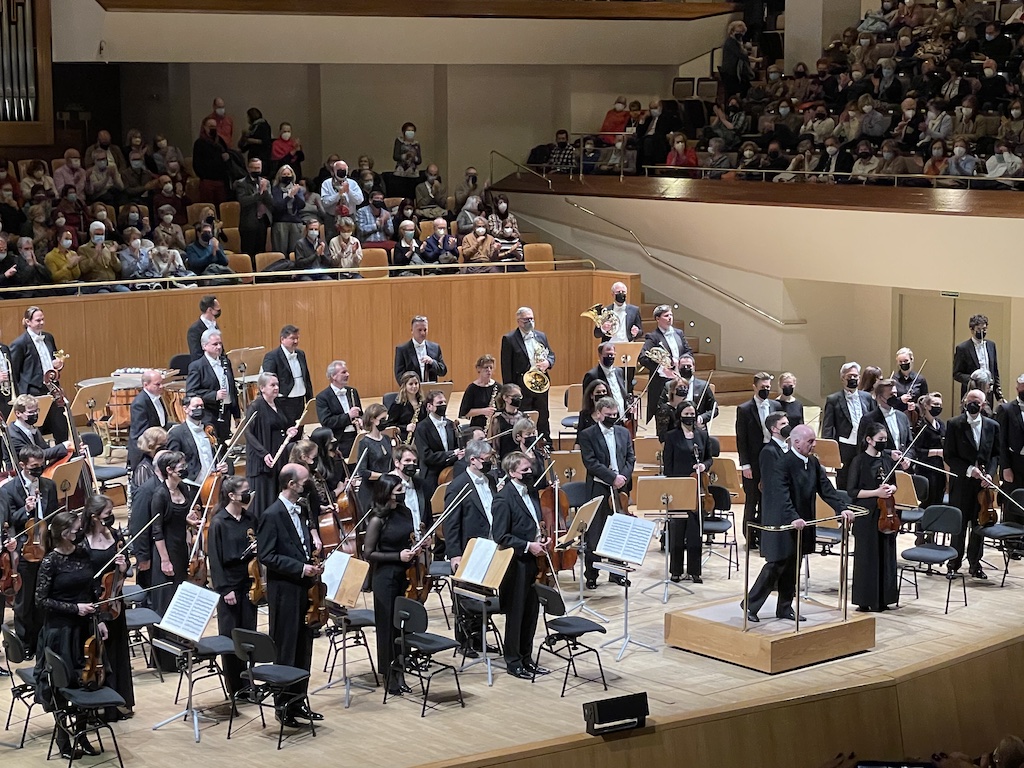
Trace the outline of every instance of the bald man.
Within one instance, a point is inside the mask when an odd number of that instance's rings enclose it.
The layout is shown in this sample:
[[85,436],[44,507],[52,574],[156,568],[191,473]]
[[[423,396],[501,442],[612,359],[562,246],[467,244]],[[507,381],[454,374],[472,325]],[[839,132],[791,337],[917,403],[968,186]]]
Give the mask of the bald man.
[[610,341],[619,343],[638,341],[643,335],[643,327],[639,307],[627,303],[628,288],[623,282],[616,282],[610,287],[614,302],[602,308],[606,312],[613,311],[618,319],[618,326],[614,334],[605,333],[605,329],[595,327],[594,336],[605,342]]
[[163,376],[158,370],[148,369],[142,373],[142,390],[134,399],[130,407],[130,428],[127,448],[129,466],[135,467],[142,457],[142,453],[137,444],[138,439],[146,429],[155,426],[169,429],[171,420],[162,400],[163,384]]

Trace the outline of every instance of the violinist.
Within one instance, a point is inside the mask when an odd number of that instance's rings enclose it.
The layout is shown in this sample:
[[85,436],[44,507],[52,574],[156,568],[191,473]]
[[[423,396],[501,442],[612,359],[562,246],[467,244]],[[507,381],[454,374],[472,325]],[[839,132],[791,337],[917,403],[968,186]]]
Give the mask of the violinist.
[[460,405],[459,418],[464,419],[468,418],[471,425],[486,429],[496,410],[497,395],[501,385],[493,379],[492,375],[496,364],[495,358],[489,354],[484,354],[477,359],[475,367],[478,377],[467,385]]
[[[691,477],[704,475],[713,462],[708,432],[697,428],[696,408],[692,402],[685,401],[677,407],[679,427],[668,432],[664,445],[664,473],[666,477]],[[685,558],[687,573],[695,584],[702,584],[701,569],[701,509],[687,509],[685,517],[679,516],[672,517],[669,521],[670,574],[673,582],[681,582]],[[702,494],[698,491],[698,508],[702,503]],[[669,510],[673,512],[682,511],[676,507]],[[708,480],[704,476],[703,485]]]
[[717,417],[719,412],[714,393],[711,389],[708,381],[695,376],[695,361],[693,355],[685,352],[678,360],[677,369],[679,376],[679,384],[684,400],[689,400],[695,404],[697,424],[704,427]]
[[332,431],[325,427],[319,427],[310,433],[309,439],[317,445],[317,469],[324,477],[336,497],[340,492],[345,482],[346,478],[342,464],[338,459],[338,450],[337,441]]
[[545,472],[548,463],[545,459],[547,452],[538,440],[537,426],[531,419],[524,417],[519,420],[513,428],[512,437],[517,451],[522,453],[531,461],[531,470],[537,484],[537,491],[546,488],[550,483]]
[[[106,672],[105,684],[119,693],[126,702],[127,712],[123,712],[117,708],[109,708],[105,714],[106,722],[112,722],[131,717],[135,702],[129,643],[129,636],[123,604],[112,610],[113,603],[105,603],[98,606],[98,613],[107,630],[107,636],[103,644],[103,653]],[[99,581],[98,590],[102,592],[102,577],[116,569],[123,576],[128,567],[126,555],[122,554],[115,558],[123,543],[113,532],[114,521],[113,502],[104,495],[94,494],[87,497],[82,515],[82,521],[85,532],[84,547],[89,559],[91,572],[94,576],[101,567],[114,560],[105,570]],[[103,599],[117,596],[100,594]]]
[[538,571],[538,556],[545,556],[548,537],[541,532],[542,516],[538,494],[533,486],[534,478],[531,459],[522,453],[515,450],[502,460],[502,470],[510,480],[494,497],[492,536],[502,549],[511,548],[516,553],[501,585],[501,600],[505,615],[504,655],[507,674],[522,679],[532,679],[535,674],[545,674],[549,671],[536,666],[533,660],[533,642],[539,614],[539,600],[534,586]]
[[203,422],[204,407],[201,396],[191,396],[186,407],[186,419],[182,424],[176,425],[168,431],[166,446],[168,450],[180,452],[184,455],[187,468],[185,477],[193,482],[205,477],[212,469],[227,472],[227,464],[222,462],[213,468],[217,440],[216,435],[207,430]]
[[[73,680],[79,678],[85,666],[84,650],[86,640],[96,631],[102,641],[108,634],[103,622],[94,623],[96,593],[93,568],[88,554],[81,545],[84,534],[80,517],[66,510],[55,515],[50,522],[48,531],[51,548],[39,564],[38,582],[34,584],[34,600],[40,607],[43,617],[35,663],[36,679],[35,701],[51,712],[56,708],[45,670],[45,649],[50,649],[66,663]],[[84,735],[72,746],[68,732],[56,726],[55,737],[62,758],[66,760],[79,759],[85,754],[99,756],[99,752]],[[119,568],[126,567],[122,555],[114,564]]]
[[[460,427],[459,432],[459,438],[460,446],[465,449],[474,440],[486,440],[486,433],[483,428],[470,425],[465,425]],[[452,479],[453,481],[461,476],[468,470],[469,464],[468,458],[465,453],[462,458],[457,461],[453,467]]]
[[[253,543],[257,524],[255,516],[246,508],[252,498],[248,480],[240,476],[228,476],[221,482],[218,508],[210,524],[208,553],[212,587],[222,598],[217,607],[218,630],[221,635],[230,637],[234,628],[256,630],[257,608],[250,600],[250,587],[249,564],[256,556],[256,549]],[[245,664],[232,653],[222,657],[225,681],[229,695],[243,687],[241,675]]]
[[[1024,487],[1024,373],[1016,379],[1016,397],[1011,401],[1000,403],[996,413],[996,419],[999,424],[1001,437],[1000,446],[1001,453],[1000,462],[1002,478],[1002,490],[1011,496],[1014,490]],[[1004,505],[1004,522],[1024,522],[1021,511],[1012,504]]]
[[277,477],[282,460],[276,456],[283,443],[293,441],[299,430],[278,408],[276,402],[279,392],[278,377],[270,373],[261,373],[257,381],[260,394],[251,403],[246,414],[246,420],[254,415],[246,431],[246,472],[253,494],[251,510],[256,517],[275,500],[278,488]]
[[162,372],[148,368],[143,373],[141,379],[142,389],[133,400],[130,407],[130,427],[127,442],[129,464],[133,469],[142,457],[136,442],[146,430],[152,427],[169,428],[171,420],[162,400],[164,382]]
[[17,456],[23,448],[29,445],[34,445],[43,451],[44,467],[48,467],[65,456],[74,449],[71,440],[50,446],[43,436],[40,429],[36,426],[39,415],[39,407],[37,397],[22,394],[16,398],[13,409],[15,414],[15,420],[8,431],[8,435],[13,453]]
[[286,462],[302,466],[307,469],[309,475],[298,503],[303,509],[303,516],[311,531],[315,551],[321,550],[323,545],[319,535],[318,524],[319,516],[330,511],[336,503],[336,496],[323,480],[318,445],[311,440],[301,439],[291,445]]
[[416,529],[413,517],[405,503],[407,491],[402,481],[394,475],[385,475],[374,484],[373,499],[374,505],[368,523],[364,552],[365,559],[372,565],[371,581],[375,616],[378,668],[384,675],[389,695],[401,695],[411,690],[405,683],[403,670],[396,660],[395,642],[397,635],[393,620],[395,598],[405,595],[408,584],[406,573],[407,565],[415,556],[411,548],[411,539]]
[[879,532],[880,501],[893,498],[896,491],[896,481],[888,475],[893,472],[895,462],[887,448],[887,431],[875,422],[862,438],[860,450],[854,459],[848,477],[847,492],[854,504],[860,504],[868,508],[871,514],[858,517],[853,524],[853,534],[855,538],[852,599],[861,612],[883,611],[898,601],[898,575],[896,559],[896,535]]
[[864,415],[858,427],[858,440],[863,441],[864,436],[878,424],[885,428],[888,436],[887,449],[891,451],[905,451],[911,442],[911,427],[909,419],[901,408],[905,408],[904,404],[896,395],[895,384],[892,379],[879,379],[874,385],[872,392],[876,407]]
[[952,545],[959,553],[949,566],[950,572],[957,572],[962,565],[965,547],[971,576],[983,580],[988,578],[980,566],[984,545],[982,536],[977,533],[979,508],[978,496],[983,487],[983,480],[990,480],[997,464],[1000,439],[999,423],[982,415],[982,409],[985,403],[985,394],[976,389],[967,392],[963,402],[965,413],[948,420],[943,454],[945,463],[956,476],[950,479],[949,503],[962,511],[961,531],[952,537]]
[[[134,539],[131,550],[136,560],[136,584],[141,588],[146,589],[152,586],[152,553],[153,549],[152,536],[152,527],[142,529],[151,520],[152,514],[151,504],[153,495],[163,484],[164,480],[155,463],[166,450],[160,450],[155,454],[152,469],[152,476],[139,486],[131,495],[128,530],[130,539]],[[148,593],[144,598],[144,604],[149,605]]]
[[679,409],[682,404],[688,401],[686,395],[687,390],[682,379],[676,379],[669,382],[664,391],[663,398],[656,413],[655,424],[657,437],[664,444],[670,432],[679,428]]
[[920,462],[917,471],[928,479],[928,495],[921,501],[924,507],[943,503],[946,489],[946,475],[939,471],[933,471],[921,466],[923,464],[938,470],[944,470],[943,453],[943,446],[946,433],[946,424],[939,418],[943,411],[942,395],[938,391],[920,396],[917,401],[917,411],[921,415],[915,427],[915,451]]
[[522,391],[517,384],[505,384],[500,388],[496,401],[497,410],[492,420],[487,437],[497,451],[500,458],[517,448],[511,436],[511,430],[515,424],[523,416],[520,410],[523,400]]
[[372,503],[371,481],[375,481],[393,469],[393,446],[390,438],[380,432],[387,420],[387,412],[383,405],[374,403],[368,406],[364,414],[364,425],[367,431],[362,437],[358,447],[357,463],[360,467],[359,475],[361,482],[359,493],[360,508],[368,510]]
[[[10,344],[12,385],[18,393],[38,396],[48,394],[44,379],[45,374],[51,370],[59,373],[63,367],[63,360],[56,356],[57,346],[53,336],[45,330],[45,317],[41,308],[34,306],[27,308],[22,321],[25,331]],[[68,440],[69,430],[63,407],[55,405],[49,411],[41,427],[44,433],[52,434],[58,443]]]
[[18,455],[20,470],[16,478],[0,486],[0,525],[8,523],[11,535],[17,537],[19,550],[18,569],[22,584],[14,602],[14,621],[15,629],[30,655],[34,653],[43,617],[35,601],[35,586],[41,557],[34,557],[33,549],[38,550],[45,525],[36,527],[32,542],[28,541],[26,534],[26,525],[29,520],[42,520],[58,508],[57,490],[53,481],[42,476],[44,462],[42,450],[34,446],[23,447]]
[[606,382],[596,379],[584,388],[577,424],[577,436],[586,429],[592,426],[596,423],[593,415],[596,408],[595,403],[608,396],[608,388]]
[[906,346],[897,351],[896,358],[898,369],[894,377],[894,381],[897,395],[910,411],[915,410],[918,399],[928,392],[928,383],[920,371],[913,371],[914,356],[913,351]]
[[[151,582],[153,586],[169,583],[173,586],[155,590],[149,594],[153,611],[163,616],[177,588],[188,576],[190,553],[188,526],[198,526],[201,518],[191,507],[192,497],[182,483],[187,467],[183,453],[168,450],[157,456],[156,468],[163,481],[154,489],[150,504],[150,514],[155,520],[150,527],[153,545],[151,551]],[[175,667],[174,657],[166,651],[156,650],[155,654],[164,671],[173,671]]]
[[418,475],[420,468],[418,452],[415,445],[404,445],[400,444],[393,450],[392,459],[394,467],[390,474],[399,478],[404,486],[406,494],[403,501],[411,514],[417,531],[423,528],[429,528],[432,523],[433,517],[430,505],[431,498],[425,493],[423,482]]
[[614,399],[621,415],[625,413],[627,404],[627,387],[623,372],[621,368],[616,367],[616,351],[614,342],[607,341],[597,346],[598,364],[584,374],[582,383],[584,390],[593,380],[602,380],[608,388],[608,395]]
[[423,416],[424,399],[421,393],[421,383],[418,375],[412,371],[402,374],[396,398],[389,408],[387,426],[399,427],[398,438],[406,443],[410,441],[416,425]]
[[[317,552],[310,525],[298,503],[310,473],[305,467],[289,463],[282,468],[278,479],[280,492],[276,500],[257,516],[257,550],[260,563],[266,567],[266,586],[270,632],[277,649],[276,663],[310,670],[314,633],[305,620],[310,603],[309,592],[323,569],[312,561]],[[276,702],[278,719],[288,728],[302,727],[300,720],[322,720],[324,716],[311,710],[305,695],[308,685],[308,679],[280,696]]]

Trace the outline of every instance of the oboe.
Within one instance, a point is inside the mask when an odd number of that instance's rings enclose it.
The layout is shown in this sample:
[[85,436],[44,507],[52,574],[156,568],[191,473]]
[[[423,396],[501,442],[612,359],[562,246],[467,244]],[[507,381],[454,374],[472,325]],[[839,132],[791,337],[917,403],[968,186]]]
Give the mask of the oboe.
[[222,356],[221,361],[224,372],[224,387],[226,394],[225,399],[221,400],[218,418],[218,422],[224,423],[230,397],[231,365],[230,361],[226,356]]

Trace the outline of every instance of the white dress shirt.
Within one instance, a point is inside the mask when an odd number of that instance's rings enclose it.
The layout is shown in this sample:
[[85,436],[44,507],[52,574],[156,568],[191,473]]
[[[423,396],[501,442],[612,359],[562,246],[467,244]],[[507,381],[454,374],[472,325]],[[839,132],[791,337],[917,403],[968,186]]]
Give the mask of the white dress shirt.
[[855,444],[860,420],[863,414],[863,410],[859,394],[859,390],[845,390],[844,394],[850,415],[852,426],[851,435],[839,437],[839,442],[850,444]]
[[602,422],[601,427],[601,432],[607,446],[610,458],[609,462],[609,466],[611,470],[618,474],[619,470],[617,461],[616,444],[614,428],[606,428]]
[[770,399],[761,400],[760,398],[755,397],[755,401],[757,405],[759,417],[759,421],[762,429],[763,439],[763,443],[768,443],[771,439],[771,434],[766,426],[765,421],[771,410]]
[[601,368],[604,372],[608,385],[609,394],[615,401],[621,417],[625,412],[625,404],[623,398],[623,394],[619,386],[615,368],[605,368],[602,364]]
[[984,370],[987,372],[991,372],[989,359],[987,353],[987,345],[984,339],[980,342],[975,339],[973,339],[974,346],[979,363],[979,368]]
[[29,335],[34,345],[41,362],[43,373],[53,370],[52,355],[45,342],[45,337],[41,334],[37,334],[32,331],[28,331]]
[[205,431],[205,427],[202,423],[196,424],[187,418],[186,423],[199,452],[202,470],[202,474],[206,474],[211,469],[214,459],[214,455],[209,436]]
[[21,471],[22,481],[26,488],[27,496],[35,496],[37,500],[36,507],[32,517],[37,520],[42,519],[42,506],[39,494],[39,480],[27,472]]
[[293,379],[293,385],[286,397],[291,398],[301,397],[307,394],[303,376],[297,354],[297,352],[291,352],[282,346],[281,348],[287,360]]
[[899,425],[896,414],[896,410],[890,407],[886,411],[885,407],[881,409],[892,440],[893,446],[896,450],[901,450]]
[[980,413],[975,416],[968,414],[968,418],[967,420],[972,432],[972,436],[974,440],[976,447],[980,447],[982,424],[982,418]]
[[628,342],[628,329],[626,326],[626,304],[620,305],[613,302],[612,309],[618,321],[618,327],[615,333],[611,336],[610,341],[617,343],[623,343]]
[[149,397],[157,413],[160,426],[163,427],[167,425],[167,419],[166,412],[164,408],[161,396],[158,393],[156,396],[144,389]]
[[212,320],[208,319],[204,316],[200,316],[200,321],[205,325],[208,330],[219,329],[217,324],[216,319]]
[[233,400],[232,392],[230,390],[224,364],[221,358],[214,358],[206,354],[204,356],[218,380],[219,389],[225,390],[227,394],[226,398],[223,402],[230,404]]
[[671,360],[674,366],[682,353],[682,350],[678,340],[679,334],[670,328],[664,335],[671,356]]
[[278,497],[284,505],[298,536],[302,546],[303,551],[308,559],[309,553],[306,544],[306,540],[304,532],[305,527],[301,519],[298,511],[299,509],[298,505],[293,503],[282,494]]
[[413,340],[414,349],[416,354],[419,365],[419,372],[421,381],[425,379],[425,366],[423,360],[427,355],[426,346],[426,342],[418,342]]
[[419,503],[419,498],[412,481],[402,475],[402,483],[406,492],[405,499],[405,504],[412,514],[414,531],[415,531],[418,539],[420,534],[420,528],[422,521],[422,515]]
[[[348,412],[352,406],[348,396],[349,388],[345,387],[346,388],[339,389],[332,384],[331,387],[339,401],[342,407],[343,411]],[[344,432],[355,432],[356,430],[354,424],[350,423]]]
[[536,352],[538,343],[536,340],[535,333],[532,331],[528,333],[524,333],[520,331],[527,351],[527,355],[532,365],[536,357]]
[[445,451],[452,450],[448,443],[448,438],[446,426],[447,421],[446,419],[438,417],[433,413],[429,415],[429,419],[436,429],[438,433]]
[[493,497],[490,485],[486,477],[482,474],[478,473],[474,470],[470,469],[468,473],[483,507],[486,516],[489,523],[493,524],[492,509]]
[[[536,526],[537,538],[539,541],[540,531],[541,514],[529,492],[529,488],[519,481],[513,480],[512,482],[513,486],[522,499],[534,520]],[[523,553],[528,552],[529,547],[528,544]]]
[[772,440],[778,445],[779,445],[783,452],[789,452],[790,448],[787,442],[778,438],[773,435]]

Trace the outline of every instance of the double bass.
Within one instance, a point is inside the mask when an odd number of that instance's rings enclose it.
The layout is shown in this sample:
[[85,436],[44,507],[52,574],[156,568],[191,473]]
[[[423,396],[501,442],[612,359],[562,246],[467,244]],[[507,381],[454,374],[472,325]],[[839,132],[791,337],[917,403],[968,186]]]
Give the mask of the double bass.
[[[70,404],[59,383],[59,370],[49,370],[44,375],[44,383],[53,400],[54,406],[59,406],[63,408],[71,437],[73,450],[44,469],[43,476],[52,480],[57,468],[68,463],[73,459],[87,454],[87,450],[81,440],[70,412]],[[74,489],[57,488],[59,494],[66,497],[65,506],[71,510],[84,508],[86,488],[92,484],[95,493],[100,493],[98,483],[91,469],[91,461],[86,461],[82,469],[82,474],[77,485]]]
[[554,462],[550,462],[548,470],[551,476],[551,484],[539,493],[542,520],[545,530],[552,534],[549,539],[548,549],[551,566],[555,574],[563,570],[573,570],[579,556],[575,549],[560,549],[556,547],[557,540],[566,529],[567,522],[564,518],[564,514],[570,508],[567,494],[561,488]]
[[17,572],[18,557],[17,553],[7,549],[7,544],[10,540],[8,523],[4,521],[0,535],[0,545],[3,549],[0,553],[0,591],[7,607],[13,607],[15,598],[22,585],[21,575]]

